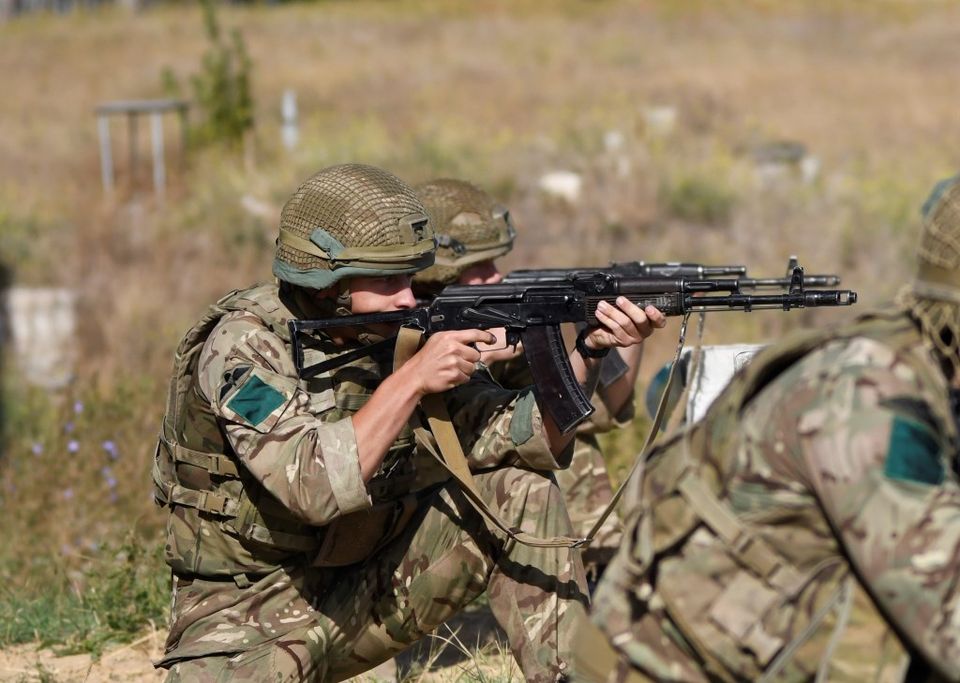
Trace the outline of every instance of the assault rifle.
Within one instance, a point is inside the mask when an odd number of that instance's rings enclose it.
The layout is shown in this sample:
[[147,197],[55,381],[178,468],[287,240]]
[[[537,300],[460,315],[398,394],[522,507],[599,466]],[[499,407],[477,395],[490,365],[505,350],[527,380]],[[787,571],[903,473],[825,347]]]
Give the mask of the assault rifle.
[[[747,272],[746,266],[736,265],[708,266],[694,263],[678,263],[672,262],[648,264],[642,261],[611,263],[608,267],[593,268],[551,269],[521,269],[512,271],[504,277],[503,282],[513,284],[550,284],[564,281],[582,274],[602,272],[629,277],[649,277],[699,279],[725,275],[745,276]],[[757,278],[737,277],[740,289],[773,288],[787,288],[791,286],[793,269],[799,265],[796,257],[790,257],[786,271],[786,276],[779,278]],[[832,274],[804,274],[804,283],[805,287],[832,287],[840,284],[840,276]]]
[[594,272],[600,270],[606,270],[624,276],[700,279],[709,277],[746,275],[748,269],[742,265],[726,265],[710,266],[701,264],[673,262],[649,263],[642,261],[629,261],[631,262],[613,263],[608,267],[578,268],[521,269],[510,272],[504,278],[504,282],[514,282],[525,283],[533,281],[567,279],[570,275],[582,272]]
[[[758,310],[853,305],[857,299],[857,293],[849,290],[807,290],[802,266],[793,269],[788,293],[783,294],[749,295],[741,293],[738,279],[696,279],[623,276],[607,270],[577,272],[561,282],[544,284],[455,285],[447,287],[428,305],[409,309],[315,320],[289,320],[295,366],[301,378],[310,378],[373,352],[373,345],[357,349],[305,368],[302,335],[319,330],[380,324],[394,324],[419,328],[425,334],[451,330],[505,328],[507,345],[522,344],[533,375],[539,401],[548,410],[560,431],[568,432],[593,412],[589,398],[585,396],[570,367],[559,326],[563,323],[585,322],[589,325],[597,325],[595,311],[600,301],[614,302],[618,296],[624,296],[640,307],[654,306],[667,316],[678,316],[697,311]],[[393,343],[395,337],[378,343]]]

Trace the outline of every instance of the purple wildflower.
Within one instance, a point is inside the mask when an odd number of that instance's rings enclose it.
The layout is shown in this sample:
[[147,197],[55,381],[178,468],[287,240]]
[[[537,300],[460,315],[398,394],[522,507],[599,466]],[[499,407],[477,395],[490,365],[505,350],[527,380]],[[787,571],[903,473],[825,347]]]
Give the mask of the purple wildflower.
[[107,452],[111,460],[115,460],[119,458],[119,453],[116,445],[114,441],[110,440],[106,440],[102,442],[102,446],[103,450]]
[[75,401],[73,408],[74,409],[74,413],[79,415],[83,412],[84,408],[84,404],[81,401],[77,400],[79,401]]
[[103,477],[108,488],[113,489],[117,486],[117,480],[113,474],[112,469],[108,466],[106,466],[101,469],[101,473]]
[[75,423],[72,421],[68,421],[64,426],[64,433],[69,434],[70,434],[74,431],[75,427]]
[[31,451],[36,457],[42,454],[44,450],[42,443],[38,442],[34,442],[31,447]]
[[67,488],[62,492],[62,496],[64,500],[72,500],[74,496],[74,492],[72,488]]
[[67,445],[68,452],[72,453],[76,453],[79,449],[80,445],[77,440],[70,440]]

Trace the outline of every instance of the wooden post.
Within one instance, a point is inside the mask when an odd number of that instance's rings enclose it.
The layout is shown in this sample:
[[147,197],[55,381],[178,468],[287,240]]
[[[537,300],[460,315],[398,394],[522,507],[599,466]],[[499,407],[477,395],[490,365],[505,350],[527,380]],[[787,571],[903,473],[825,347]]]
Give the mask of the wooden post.
[[159,200],[163,200],[165,193],[165,173],[164,154],[163,127],[162,112],[151,112],[151,134],[153,169],[153,181],[155,193]]
[[110,136],[109,119],[107,115],[102,114],[98,116],[98,128],[100,148],[101,176],[103,189],[106,196],[111,197],[113,192],[114,178],[112,153]]
[[181,171],[186,167],[186,152],[188,140],[188,129],[187,106],[184,102],[177,107],[180,129],[180,163]]
[[136,188],[138,155],[137,144],[138,112],[132,111],[127,113],[128,125],[128,142],[129,166],[130,182],[132,190]]

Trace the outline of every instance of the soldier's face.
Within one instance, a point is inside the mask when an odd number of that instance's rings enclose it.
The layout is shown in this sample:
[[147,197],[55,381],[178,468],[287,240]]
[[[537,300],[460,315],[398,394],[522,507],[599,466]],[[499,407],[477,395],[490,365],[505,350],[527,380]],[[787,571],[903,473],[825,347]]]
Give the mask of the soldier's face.
[[351,310],[354,314],[385,312],[413,308],[417,304],[411,288],[411,275],[399,275],[380,277],[355,277],[350,280]]
[[471,265],[462,272],[458,279],[458,284],[468,285],[489,284],[495,284],[502,281],[502,276],[497,267],[492,259],[483,261]]

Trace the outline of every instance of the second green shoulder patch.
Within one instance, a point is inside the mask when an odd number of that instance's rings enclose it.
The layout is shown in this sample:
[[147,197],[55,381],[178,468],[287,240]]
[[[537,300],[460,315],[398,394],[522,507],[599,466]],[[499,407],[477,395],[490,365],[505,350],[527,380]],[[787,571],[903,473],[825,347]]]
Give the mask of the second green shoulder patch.
[[532,415],[535,402],[535,397],[532,389],[527,389],[522,392],[515,404],[509,430],[511,439],[514,444],[518,446],[527,442],[533,435]]
[[943,482],[945,474],[939,446],[935,437],[923,424],[898,416],[893,421],[883,474],[892,479],[937,486]]

